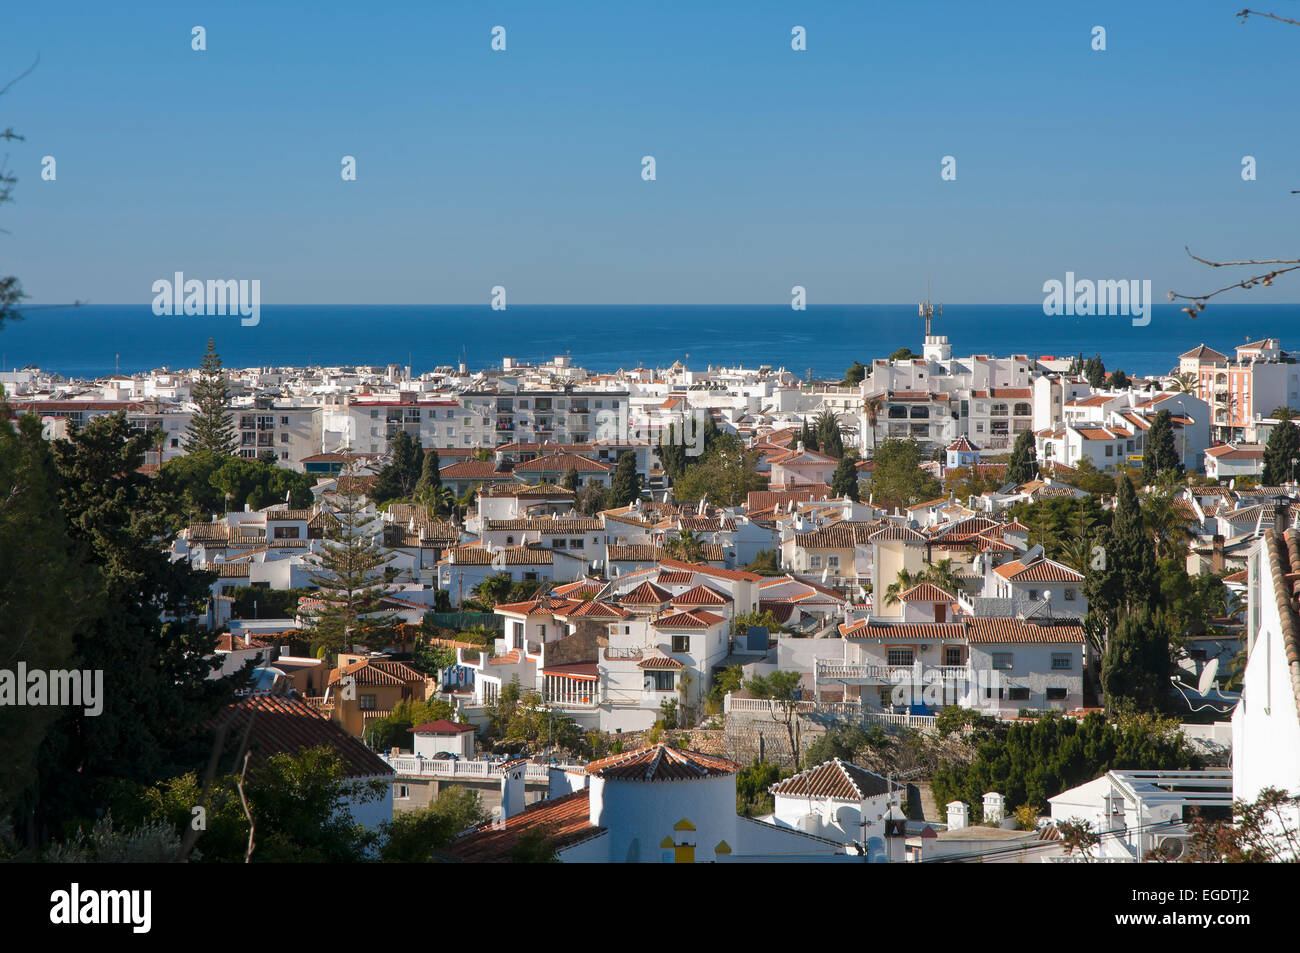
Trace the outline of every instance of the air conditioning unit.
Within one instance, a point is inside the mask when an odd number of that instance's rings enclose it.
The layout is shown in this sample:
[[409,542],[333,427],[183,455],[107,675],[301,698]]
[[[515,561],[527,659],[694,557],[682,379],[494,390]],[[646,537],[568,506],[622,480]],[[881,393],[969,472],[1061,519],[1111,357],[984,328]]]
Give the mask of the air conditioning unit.
[[1154,841],[1154,851],[1159,852],[1163,860],[1170,861],[1182,861],[1189,851],[1189,838],[1186,833],[1157,836]]

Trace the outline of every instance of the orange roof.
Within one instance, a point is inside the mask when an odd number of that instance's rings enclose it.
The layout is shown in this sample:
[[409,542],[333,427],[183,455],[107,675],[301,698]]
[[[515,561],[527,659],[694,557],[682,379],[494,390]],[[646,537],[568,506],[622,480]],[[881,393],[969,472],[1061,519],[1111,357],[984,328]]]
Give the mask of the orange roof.
[[454,858],[466,862],[492,863],[509,861],[513,849],[524,834],[540,831],[557,850],[602,833],[605,829],[592,825],[590,818],[590,789],[585,789],[560,797],[536,802],[503,822],[488,823],[454,841],[446,852]]
[[588,773],[606,780],[627,781],[658,781],[685,780],[732,775],[741,769],[741,765],[723,758],[677,748],[661,743],[653,746],[615,755],[592,762],[585,767]]

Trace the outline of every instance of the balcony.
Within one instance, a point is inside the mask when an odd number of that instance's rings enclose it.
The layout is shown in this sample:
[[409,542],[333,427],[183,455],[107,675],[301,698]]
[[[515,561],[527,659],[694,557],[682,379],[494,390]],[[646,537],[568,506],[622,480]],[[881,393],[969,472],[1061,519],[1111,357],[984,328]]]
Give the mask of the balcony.
[[816,682],[835,681],[855,684],[870,683],[890,684],[917,683],[933,678],[936,672],[944,682],[972,680],[972,673],[965,665],[955,666],[927,666],[918,662],[911,665],[887,665],[828,662],[817,659],[814,663],[814,677]]

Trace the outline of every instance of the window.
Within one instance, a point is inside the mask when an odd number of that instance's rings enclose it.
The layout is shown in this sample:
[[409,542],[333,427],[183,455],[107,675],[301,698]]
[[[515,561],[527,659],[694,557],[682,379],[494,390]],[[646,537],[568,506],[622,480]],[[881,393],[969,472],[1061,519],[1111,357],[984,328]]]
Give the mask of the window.
[[1066,588],[1064,591],[1064,601],[1076,601],[1077,597],[1077,591],[1073,588]]
[[286,444],[290,442],[290,434],[282,432],[280,435],[280,442]]
[[688,654],[690,651],[690,635],[674,635],[671,640],[671,649],[674,654]]
[[288,426],[290,422],[290,418],[287,416],[281,416],[281,422],[280,420],[282,426]]
[[1028,598],[1032,601],[1036,601],[1040,598],[1038,590],[1034,589],[1030,589],[1028,592]]
[[963,665],[962,650],[961,646],[947,646],[944,650],[944,666],[959,666]]
[[1008,699],[1014,701],[1028,701],[1031,693],[1027,687],[1010,687],[1008,691]]
[[809,557],[809,568],[814,570],[822,568],[822,557],[819,555],[813,555]]
[[1011,670],[1013,667],[1013,654],[1008,652],[994,652],[992,655],[992,668],[996,670]]
[[827,558],[827,566],[833,570],[838,570],[840,565],[840,559],[838,555],[832,555]]
[[562,549],[566,548],[566,540],[562,538],[552,538],[551,543],[553,549]]
[[1067,696],[1067,690],[1063,687],[1048,687],[1045,691],[1047,701],[1064,701]]
[[913,647],[909,646],[903,647],[891,647],[887,649],[887,664],[893,666],[909,666],[913,664],[915,655],[915,651]]
[[274,539],[300,539],[300,528],[297,526],[276,526],[274,529]]
[[1052,670],[1071,670],[1073,666],[1073,656],[1069,653],[1053,653],[1051,657],[1051,666]]
[[361,710],[376,710],[376,700],[377,696],[374,694],[364,694],[359,696],[359,706]]
[[409,799],[410,795],[410,789],[408,785],[402,784],[396,784],[394,798],[397,799]]
[[1113,445],[1105,445],[1105,457],[1113,457],[1114,453],[1114,449]]
[[644,690],[655,692],[669,692],[675,689],[675,673],[671,671],[650,671],[645,673]]

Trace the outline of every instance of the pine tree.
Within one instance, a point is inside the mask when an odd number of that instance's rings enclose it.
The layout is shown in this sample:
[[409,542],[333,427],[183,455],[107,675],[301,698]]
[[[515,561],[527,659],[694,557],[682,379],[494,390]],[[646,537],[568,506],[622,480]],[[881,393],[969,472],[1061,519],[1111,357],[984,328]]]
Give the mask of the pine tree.
[[[95,616],[93,593],[98,583],[97,574],[70,538],[57,499],[58,478],[37,414],[23,414],[13,427],[0,424],[0,546],[0,665],[12,669],[21,660],[30,671],[63,669],[70,663],[74,649],[74,633]],[[38,773],[40,745],[59,717],[57,706],[20,706],[6,709],[0,740],[0,826],[12,813],[16,831],[31,838],[35,832],[25,829],[29,811],[16,810],[21,794],[30,788]],[[0,390],[0,419],[7,419],[9,409]]]
[[1289,480],[1293,470],[1292,460],[1300,459],[1300,428],[1290,421],[1286,421],[1275,427],[1270,434],[1264,452],[1264,468],[1261,483],[1266,486],[1278,486]]
[[611,487],[607,496],[607,504],[611,509],[628,505],[640,496],[640,478],[636,468],[635,453],[626,450],[619,457],[612,479]]
[[1147,440],[1143,455],[1142,472],[1143,483],[1149,486],[1154,485],[1161,474],[1172,471],[1177,475],[1181,475],[1183,468],[1175,445],[1171,414],[1166,410],[1161,410],[1154,419],[1147,435]]
[[226,410],[229,396],[220,358],[215,349],[214,340],[209,338],[205,354],[202,359],[198,378],[191,388],[191,398],[198,407],[187,428],[185,448],[188,453],[205,450],[224,455],[234,455],[238,448],[232,416]]
[[831,493],[833,497],[840,498],[846,497],[855,502],[860,502],[859,485],[855,459],[842,455],[832,477]]
[[[360,494],[352,492],[341,495],[341,506],[333,514],[337,522],[320,552],[310,557],[315,570],[311,582],[320,588],[320,604],[312,609],[303,627],[304,634],[321,657],[331,658],[357,644],[377,649],[397,640],[399,618],[383,608],[382,600],[388,592],[393,572],[388,565],[391,557],[367,531],[368,518]],[[349,467],[345,475],[354,476]]]
[[1036,444],[1033,432],[1026,430],[1019,434],[1013,447],[1006,473],[1006,479],[1010,482],[1019,485],[1033,480],[1038,472],[1036,457]]
[[49,828],[73,818],[85,817],[106,802],[105,782],[116,777],[149,784],[202,765],[209,743],[196,728],[208,723],[245,681],[244,673],[212,679],[216,636],[196,625],[211,596],[212,574],[193,571],[186,560],[172,561],[161,496],[154,480],[138,472],[154,436],[133,430],[122,412],[95,418],[69,439],[54,442],[53,454],[60,477],[59,499],[69,533],[99,570],[100,582],[89,590],[97,611],[95,621],[73,631],[78,668],[103,671],[103,711],[96,717],[85,717],[81,709],[62,709],[59,727],[47,739],[41,758],[41,816]]

